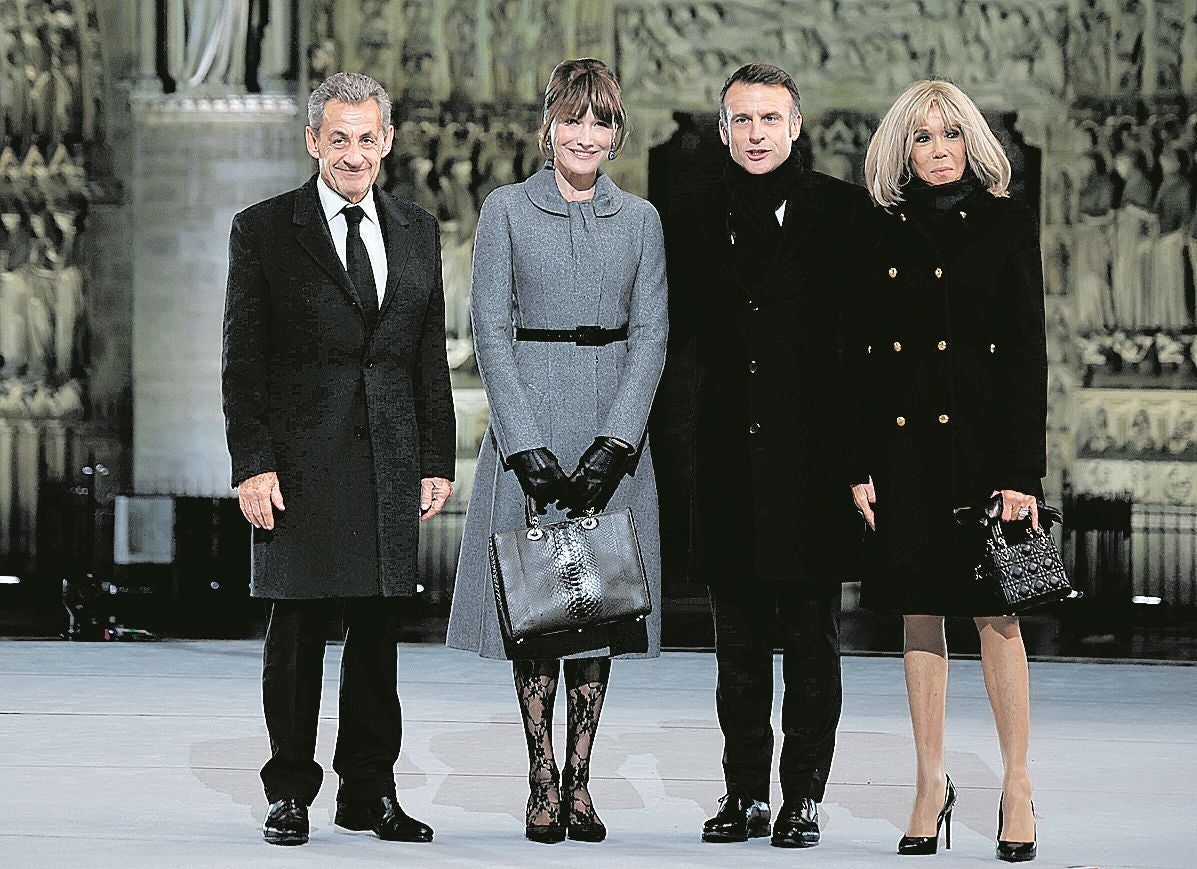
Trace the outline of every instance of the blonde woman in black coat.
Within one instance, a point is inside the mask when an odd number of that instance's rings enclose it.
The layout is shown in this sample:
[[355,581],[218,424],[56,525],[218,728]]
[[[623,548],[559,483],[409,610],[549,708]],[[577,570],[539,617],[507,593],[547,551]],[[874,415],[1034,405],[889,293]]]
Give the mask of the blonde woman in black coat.
[[869,546],[873,562],[862,583],[861,604],[875,610],[903,615],[905,675],[917,758],[917,792],[899,854],[935,854],[942,825],[949,822],[957,794],[943,766],[945,702],[948,666],[944,616],[973,616],[980,635],[983,673],[995,719],[1005,768],[998,820],[998,858],[1013,862],[1035,859],[1035,825],[1027,764],[1029,719],[1028,666],[1018,620],[979,593],[971,575],[976,556],[954,527],[953,507],[980,504],[1000,491],[1004,520],[1026,519],[1038,526],[1037,503],[1045,470],[1046,360],[1040,250],[1034,212],[1007,197],[1011,164],[975,104],[952,83],[921,80],[905,90],[882,120],[866,155],[866,184],[878,210],[878,242],[866,257],[865,303],[855,306],[858,346],[848,350],[859,377],[853,497],[874,532]]

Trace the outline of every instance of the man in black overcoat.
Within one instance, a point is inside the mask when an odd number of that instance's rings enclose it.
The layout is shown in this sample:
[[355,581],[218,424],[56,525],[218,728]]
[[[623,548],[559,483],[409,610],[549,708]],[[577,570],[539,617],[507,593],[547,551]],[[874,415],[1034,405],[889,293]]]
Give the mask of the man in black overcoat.
[[455,459],[455,423],[445,346],[439,231],[432,215],[375,187],[382,160],[392,147],[391,104],[381,85],[364,75],[337,73],[316,88],[309,101],[305,144],[320,169],[303,187],[248,208],[233,218],[223,342],[223,392],[228,446],[242,511],[253,525],[252,595],[270,601],[263,670],[263,703],[272,756],[260,772],[269,804],[263,835],[273,844],[302,844],[308,839],[308,810],[322,783],[323,769],[314,759],[328,620],[339,614],[347,630],[342,659],[338,732],[333,762],[339,781],[335,822],[351,830],[371,830],[387,840],[430,841],[432,829],[405,814],[396,801],[393,768],[400,751],[402,725],[396,678],[399,603],[415,592],[418,522],[436,516],[451,493]]
[[725,744],[723,763],[727,791],[717,815],[704,825],[703,841],[728,842],[769,835],[774,637],[783,648],[784,693],[780,771],[783,805],[772,828],[772,845],[805,848],[819,843],[817,808],[828,777],[841,705],[838,624],[841,581],[864,529],[840,474],[846,386],[840,381],[839,308],[851,271],[854,227],[869,206],[864,190],[806,168],[794,143],[801,129],[798,87],[785,71],[766,64],[750,64],[731,74],[721,96],[720,133],[731,154],[721,183],[671,228],[671,328],[694,337],[698,361],[694,437],[694,568],[709,584],[715,628],[718,672],[717,709]]

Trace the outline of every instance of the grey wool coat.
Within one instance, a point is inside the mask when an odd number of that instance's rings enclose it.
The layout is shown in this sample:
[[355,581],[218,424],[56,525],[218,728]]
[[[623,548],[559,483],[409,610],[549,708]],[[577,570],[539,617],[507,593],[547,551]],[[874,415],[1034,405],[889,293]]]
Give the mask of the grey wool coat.
[[433,217],[411,203],[376,189],[374,194],[387,251],[388,276],[377,326],[369,331],[358,295],[336,252],[321,209],[314,176],[300,188],[248,208],[233,219],[224,325],[222,387],[233,485],[266,471],[276,471],[286,509],[276,513],[274,530],[253,529],[251,595],[276,599],[411,596],[416,588],[419,486],[421,477],[453,477],[455,460],[455,419],[446,358],[438,225]]
[[[657,491],[645,428],[665,358],[668,325],[664,246],[659,216],[650,203],[620,190],[607,175],[599,175],[593,200],[568,204],[558,191],[553,171],[546,167],[524,182],[499,188],[488,196],[481,209],[474,255],[471,306],[476,356],[490,408],[490,424],[482,443],[466,520],[446,644],[492,658],[582,656],[657,656],[660,646],[660,554]],[[589,630],[541,646],[523,643],[515,656],[506,648],[498,621],[488,555],[488,541],[494,531],[524,527],[524,494],[503,457],[534,448],[549,447],[569,474],[597,435],[614,437],[638,447],[636,468],[620,484],[607,509],[630,508],[635,519],[653,602],[653,614],[639,624]],[[570,329],[582,325],[618,328],[627,323],[628,339],[600,347],[514,340],[514,328]],[[551,507],[544,522],[560,521],[566,516]]]

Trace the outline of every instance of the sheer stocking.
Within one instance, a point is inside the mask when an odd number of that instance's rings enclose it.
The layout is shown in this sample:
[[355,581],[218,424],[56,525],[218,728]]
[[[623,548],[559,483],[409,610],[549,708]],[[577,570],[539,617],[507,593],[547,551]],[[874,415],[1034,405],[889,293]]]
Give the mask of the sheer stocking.
[[552,742],[552,716],[558,679],[559,661],[555,659],[513,661],[514,680],[523,720],[529,760],[529,781],[530,793],[527,805],[526,824],[535,826],[559,825],[561,807],[558,769],[555,761]]
[[567,710],[568,714],[567,743],[568,758],[562,781],[563,789],[569,793],[569,824],[602,824],[595,811],[588,787],[590,775],[590,760],[593,742],[599,721],[611,668],[611,658],[591,658],[587,659],[567,659],[564,663],[564,674],[567,686]]

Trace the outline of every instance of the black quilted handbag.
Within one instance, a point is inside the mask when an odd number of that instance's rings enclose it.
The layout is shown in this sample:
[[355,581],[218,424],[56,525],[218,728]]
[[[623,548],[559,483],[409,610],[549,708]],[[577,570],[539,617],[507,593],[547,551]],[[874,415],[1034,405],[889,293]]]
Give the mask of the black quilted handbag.
[[968,523],[976,521],[986,527],[981,558],[975,569],[975,579],[991,597],[996,598],[1007,614],[1018,614],[1037,607],[1081,596],[1071,585],[1064,568],[1060,553],[1050,533],[1050,526],[1063,520],[1059,509],[1039,502],[1037,506],[1040,528],[1033,529],[1029,521],[1004,522],[1000,521],[1001,499],[999,494],[983,508],[963,508],[955,511],[959,522]]
[[507,639],[517,645],[528,639],[625,621],[641,620],[651,612],[651,601],[633,516],[628,508],[543,525],[529,503],[526,507],[526,528],[492,534],[489,547],[493,583],[500,623]]

